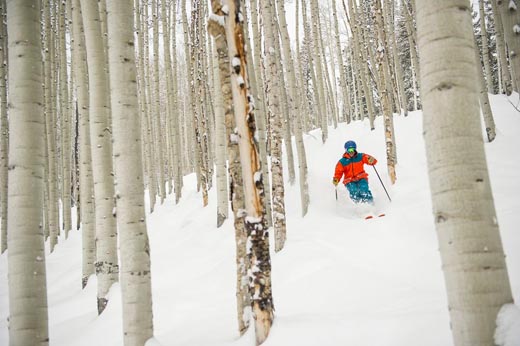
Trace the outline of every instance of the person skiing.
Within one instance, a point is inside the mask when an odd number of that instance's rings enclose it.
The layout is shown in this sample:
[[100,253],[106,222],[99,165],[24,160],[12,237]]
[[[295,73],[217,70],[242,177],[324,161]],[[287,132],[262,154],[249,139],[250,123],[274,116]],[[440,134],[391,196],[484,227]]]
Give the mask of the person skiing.
[[342,176],[344,176],[343,183],[349,192],[351,200],[355,203],[364,203],[373,204],[373,197],[368,184],[368,175],[364,169],[364,164],[374,165],[378,162],[375,158],[367,154],[357,152],[357,144],[353,141],[348,141],[344,144],[345,152],[336,165],[333,179],[333,183],[336,187]]

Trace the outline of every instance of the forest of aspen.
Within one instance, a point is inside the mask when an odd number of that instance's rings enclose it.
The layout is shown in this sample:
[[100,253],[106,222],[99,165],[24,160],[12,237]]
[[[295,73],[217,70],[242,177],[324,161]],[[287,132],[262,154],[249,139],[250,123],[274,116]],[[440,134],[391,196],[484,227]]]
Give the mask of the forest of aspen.
[[[298,217],[305,221],[319,196],[313,195],[309,138],[324,148],[336,133],[363,123],[370,133],[380,133],[381,152],[369,186],[385,189],[377,201],[392,202],[389,194],[401,181],[395,122],[421,117],[431,204],[430,213],[446,298],[443,304],[450,323],[445,326],[454,346],[520,346],[518,331],[504,343],[497,335],[497,316],[507,309],[517,311],[509,329],[520,328],[520,314],[511,283],[489,178],[485,147],[502,136],[496,128],[491,99],[498,96],[518,101],[520,73],[520,0],[0,0],[0,201],[1,259],[8,300],[0,305],[9,346],[45,346],[54,344],[48,293],[53,266],[47,264],[77,233],[81,247],[73,255],[81,261],[81,276],[73,279],[78,288],[89,292],[98,322],[120,296],[121,343],[127,346],[167,346],[155,339],[154,327],[158,322],[152,285],[158,260],[151,261],[150,220],[167,205],[198,202],[203,210],[211,209],[213,232],[229,226],[234,230],[233,304],[226,306],[234,315],[234,341],[244,345],[307,345],[300,342],[269,342],[277,321],[277,290],[273,288],[274,255],[282,254],[301,229],[291,228],[287,210],[297,210]],[[321,168],[330,179],[323,183],[331,200],[347,199],[343,186],[333,187],[333,163]],[[363,224],[384,224],[390,215]],[[520,111],[517,102],[509,101],[515,117]],[[287,199],[287,190],[297,191],[296,198]],[[213,287],[209,283],[203,295],[212,295]],[[166,216],[175,224],[177,213]],[[341,158],[343,142],[336,153]],[[208,346],[185,342],[181,345]],[[189,196],[193,188],[198,199]]]

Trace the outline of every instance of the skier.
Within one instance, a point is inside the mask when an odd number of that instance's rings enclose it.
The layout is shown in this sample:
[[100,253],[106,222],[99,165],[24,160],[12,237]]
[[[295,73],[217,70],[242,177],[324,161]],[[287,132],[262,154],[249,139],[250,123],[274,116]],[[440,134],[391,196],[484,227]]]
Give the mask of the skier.
[[357,152],[357,147],[355,141],[347,141],[344,146],[345,152],[343,156],[336,165],[333,180],[333,184],[336,186],[339,182],[342,176],[344,176],[343,183],[349,192],[351,200],[355,203],[365,203],[373,205],[373,197],[369,187],[367,178],[368,176],[364,169],[364,164],[374,165],[378,162],[375,158],[367,154]]

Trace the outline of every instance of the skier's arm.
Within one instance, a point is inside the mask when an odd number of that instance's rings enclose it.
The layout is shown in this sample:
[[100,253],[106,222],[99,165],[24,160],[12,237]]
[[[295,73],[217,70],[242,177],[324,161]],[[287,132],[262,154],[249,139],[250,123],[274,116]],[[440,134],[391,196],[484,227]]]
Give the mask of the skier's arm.
[[376,164],[377,162],[377,160],[373,157],[367,154],[363,154],[363,159],[362,159],[365,164],[372,165],[372,166]]
[[333,179],[333,184],[336,185],[338,184],[340,180],[343,175],[343,166],[339,160],[335,168],[335,171]]

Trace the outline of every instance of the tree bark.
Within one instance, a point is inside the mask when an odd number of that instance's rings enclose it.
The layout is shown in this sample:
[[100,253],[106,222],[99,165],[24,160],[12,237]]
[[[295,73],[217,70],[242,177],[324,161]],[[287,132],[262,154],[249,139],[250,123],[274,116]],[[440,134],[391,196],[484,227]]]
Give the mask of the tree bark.
[[390,106],[390,100],[387,80],[389,77],[389,68],[386,53],[386,34],[384,26],[384,20],[380,0],[375,0],[375,12],[378,42],[377,60],[380,80],[380,90],[382,101],[381,100],[384,120],[386,152],[388,174],[392,184],[394,184],[396,180],[396,172],[395,167],[397,159],[396,154],[395,140],[392,110]]
[[417,0],[417,18],[421,72],[421,84],[424,119],[424,133],[434,216],[446,285],[454,345],[493,345],[497,314],[502,305],[513,301],[491,190],[485,155],[480,118],[474,115],[479,113],[478,92],[470,3],[465,0],[445,0],[439,1]]
[[[299,165],[299,178],[300,194],[302,213],[302,217],[307,214],[309,203],[309,196],[307,176],[307,165],[305,148],[303,142],[302,119],[301,119],[299,90],[297,89],[296,76],[294,65],[295,65],[291,56],[290,41],[287,27],[285,6],[284,5],[284,1],[278,2],[279,10],[278,15],[280,19],[281,34],[284,56],[284,66],[286,66],[287,70],[292,112],[291,118],[294,125],[296,145]],[[297,36],[295,39],[300,40]]]
[[107,75],[105,68],[105,54],[99,19],[99,11],[97,3],[89,0],[81,0],[81,6],[84,26],[89,80],[89,110],[91,115],[90,122],[90,130],[95,202],[96,234],[96,273],[98,280],[98,314],[102,313],[108,302],[107,295],[112,284],[118,281],[117,231],[114,210],[114,194],[115,196],[113,174],[111,125],[109,121],[108,109],[109,107]]
[[48,185],[48,196],[47,200],[49,233],[50,241],[50,250],[53,251],[58,242],[59,224],[58,190],[57,181],[56,134],[55,127],[56,129],[56,90],[54,84],[55,71],[54,70],[54,36],[52,33],[51,17],[54,13],[50,2],[44,2],[45,41],[46,45],[44,67],[45,65],[45,126],[48,167],[48,172],[46,181]]
[[232,69],[231,80],[231,85],[238,138],[241,165],[243,174],[245,198],[245,228],[247,232],[249,245],[248,254],[253,267],[250,273],[250,292],[253,315],[255,322],[255,332],[257,346],[265,341],[271,328],[274,317],[271,284],[271,265],[269,249],[268,229],[262,200],[264,187],[257,145],[254,140],[254,134],[256,127],[253,112],[252,96],[248,91],[247,63],[244,43],[246,39],[243,35],[242,23],[240,19],[240,0],[227,0],[228,12],[226,23],[226,36]]
[[68,236],[68,232],[72,229],[71,220],[71,165],[72,153],[71,130],[71,121],[72,117],[69,94],[69,82],[67,66],[67,57],[66,34],[67,29],[66,22],[66,5],[64,1],[58,4],[60,8],[59,19],[59,35],[60,49],[59,54],[60,68],[59,72],[60,78],[61,134],[61,160],[62,164],[61,171],[61,178],[62,216],[63,220],[62,225],[66,239]]
[[[489,52],[487,32],[485,19],[486,15],[484,9],[484,0],[479,0],[480,26],[481,31],[482,49],[482,53],[484,68],[485,85],[488,93],[493,93],[494,95],[493,88],[493,82],[491,70],[490,65]],[[476,61],[480,64],[480,59]]]
[[220,227],[228,217],[228,195],[227,191],[226,154],[226,140],[224,114],[224,107],[222,91],[222,85],[219,74],[218,54],[215,47],[212,51],[215,62],[213,65],[214,85],[215,116],[216,116],[215,122],[216,152],[217,205],[217,227]]
[[513,79],[513,86],[516,92],[520,86],[520,38],[518,34],[520,31],[520,9],[517,8],[517,4],[512,0],[510,1],[497,1],[497,6],[500,13],[503,25],[504,36],[509,52],[509,60],[512,71]]
[[319,13],[317,0],[311,0],[311,16],[313,29],[312,30],[312,43],[314,56],[313,58],[314,66],[316,73],[316,82],[315,86],[318,99],[317,106],[319,110],[320,124],[322,131],[322,141],[324,144],[328,136],[328,119],[326,107],[326,102],[322,59],[326,58],[322,55],[319,44],[319,27]]
[[96,231],[94,199],[93,198],[94,193],[92,169],[92,161],[90,131],[89,102],[88,93],[88,79],[86,67],[86,52],[80,0],[73,0],[73,6],[72,10],[73,18],[73,66],[72,70],[74,74],[75,88],[79,127],[79,171],[80,209],[82,224],[82,288],[86,286],[91,275],[95,273],[96,249]]
[[[267,120],[265,86],[263,73],[258,68],[262,66],[261,41],[261,33],[259,25],[259,16],[257,10],[257,6],[258,0],[251,0],[251,10],[252,34],[254,41],[254,63],[249,64],[248,68],[254,71],[254,79],[252,74],[250,74],[250,80],[256,80],[257,90],[256,94],[254,89],[255,85],[251,83],[251,89],[255,102],[255,119],[257,127],[257,131],[259,146],[260,158],[261,162],[267,163],[268,156],[267,149],[268,144],[267,133],[267,127],[266,122]],[[270,175],[267,164],[262,164],[262,172],[264,179],[265,195],[264,199],[267,223],[270,227],[273,226],[270,181],[269,177]]]
[[42,83],[43,79],[40,30],[40,3],[29,0],[17,0],[7,2],[7,23],[9,51],[9,108],[11,137],[9,152],[8,225],[8,239],[9,333],[9,346],[24,346],[28,345],[49,346],[47,296],[44,240],[42,230],[42,214],[44,157],[44,128]]
[[489,99],[487,86],[484,77],[482,69],[480,67],[480,59],[478,45],[475,38],[475,52],[476,66],[478,66],[476,72],[478,76],[479,88],[479,98],[480,106],[482,114],[484,121],[488,142],[492,142],[496,136],[496,132],[494,120],[493,115],[490,104]]
[[150,247],[147,233],[141,148],[141,126],[138,114],[133,24],[133,5],[131,0],[125,1],[108,1],[108,36],[112,110],[115,166],[118,212],[117,222],[120,230],[121,268],[121,282],[123,313],[124,346],[143,346],[153,335],[152,306],[150,259]]
[[499,73],[506,95],[511,95],[512,91],[512,84],[511,75],[509,71],[507,57],[507,50],[504,37],[504,29],[502,21],[502,16],[499,9],[497,5],[497,0],[491,0],[492,10],[494,15],[493,17],[495,22],[496,38],[496,49],[499,61],[500,69]]
[[224,20],[226,14],[222,10],[222,2],[218,0],[212,0],[212,9],[213,13],[208,20],[208,30],[214,38],[218,57],[219,79],[222,92],[224,111],[224,118],[226,129],[229,178],[229,195],[231,199],[231,207],[234,214],[235,241],[236,247],[236,293],[238,330],[242,336],[250,326],[250,314],[251,298],[248,291],[248,272],[251,268],[246,246],[247,240],[247,234],[245,229],[244,216],[245,205],[242,172],[237,138],[236,123],[234,116],[233,99],[231,88],[231,67],[225,33]]
[[0,255],[6,250],[8,242],[7,235],[8,183],[8,161],[9,129],[7,111],[7,90],[6,86],[7,68],[6,64],[8,51],[7,48],[7,31],[5,18],[6,8],[6,0],[0,0],[0,87],[0,205],[0,215],[1,221],[0,226],[1,230],[0,239]]
[[281,251],[285,243],[286,237],[285,195],[284,184],[282,152],[282,119],[283,115],[280,106],[280,93],[281,87],[279,81],[279,76],[283,75],[279,70],[276,62],[278,58],[274,41],[278,39],[274,34],[274,28],[273,3],[269,0],[264,0],[262,4],[262,18],[264,25],[265,33],[264,38],[265,42],[266,72],[266,92],[268,104],[271,133],[271,164],[272,186],[273,210],[273,223],[275,235],[275,251]]

